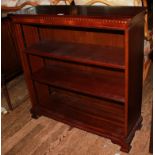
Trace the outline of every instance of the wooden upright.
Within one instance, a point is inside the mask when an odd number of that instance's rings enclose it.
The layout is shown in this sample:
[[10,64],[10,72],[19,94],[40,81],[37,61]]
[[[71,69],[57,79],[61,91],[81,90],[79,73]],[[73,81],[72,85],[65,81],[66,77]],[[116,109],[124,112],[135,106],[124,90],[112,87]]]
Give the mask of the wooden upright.
[[125,7],[65,6],[37,6],[17,12],[11,15],[12,20],[14,24],[14,29],[26,80],[29,90],[32,106],[31,112],[33,117],[37,117],[40,115],[44,115],[82,129],[111,139],[111,141],[120,145],[122,151],[129,152],[131,147],[130,144],[134,136],[136,130],[141,127],[142,118],[141,115],[142,91],[143,50],[144,34],[144,17],[145,9],[140,7]]

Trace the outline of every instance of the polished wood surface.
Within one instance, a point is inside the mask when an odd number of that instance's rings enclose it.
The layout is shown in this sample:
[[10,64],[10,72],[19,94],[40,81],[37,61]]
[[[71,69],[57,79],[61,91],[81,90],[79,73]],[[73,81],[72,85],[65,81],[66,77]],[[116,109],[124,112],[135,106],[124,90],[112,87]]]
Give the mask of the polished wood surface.
[[[136,118],[138,119],[140,117],[141,113],[142,94],[142,90],[143,76],[141,76],[143,73],[143,60],[144,56],[143,51],[142,53],[144,47],[143,43],[144,33],[143,34],[144,26],[144,22],[142,19],[142,21],[137,23],[134,27],[128,30],[129,39],[130,38],[131,38],[128,43],[128,47],[130,52],[128,54],[128,81],[128,102],[130,103],[128,107],[129,114],[128,115],[128,131],[130,131],[132,127],[133,128]],[[133,48],[136,46],[138,48]],[[139,103],[140,104],[135,104],[135,103]],[[132,38],[132,35],[133,36],[135,37]],[[136,87],[133,86],[137,85],[136,86]]]
[[[15,14],[15,18],[12,18],[15,23],[32,24],[34,23],[44,25],[66,26],[78,27],[93,28],[117,29],[124,29],[130,26],[134,25],[135,22],[138,22],[140,14],[144,14],[145,9],[141,7],[110,7],[96,6],[53,6],[47,6],[49,7],[43,6],[36,6],[38,7],[34,7],[19,11],[18,10]],[[24,18],[25,20],[22,19]]]
[[107,67],[111,66],[113,68],[119,69],[123,69],[125,68],[124,55],[123,49],[109,46],[94,45],[88,44],[70,43],[64,42],[45,41],[41,41],[26,50],[26,52],[31,54],[34,55],[56,59],[65,61],[81,63],[82,64],[89,64],[93,66]]
[[[48,111],[46,115],[49,114],[50,116],[51,111],[54,118],[61,120],[70,124],[71,126],[77,123],[82,127],[80,128],[87,128],[91,130],[92,126],[99,132],[101,131],[108,132],[109,135],[113,135],[117,137],[119,133],[120,134],[123,134],[123,124],[124,120],[123,111],[123,106],[118,104],[114,102],[103,101],[98,99],[90,99],[92,98],[86,96],[80,95],[66,91],[61,90],[50,87],[51,91],[49,98],[44,98],[41,102],[41,99],[39,103],[41,105],[38,110],[43,110],[43,111],[48,109]],[[37,89],[37,93],[40,94],[40,84],[38,85],[37,81],[35,84],[35,88]],[[48,104],[43,104],[45,103],[50,103]],[[92,121],[87,121],[90,120]]]
[[[143,51],[143,44],[144,36],[143,32],[144,26],[144,15],[145,9],[138,7],[133,8],[129,7],[111,7],[107,8],[101,7],[66,7],[62,6],[58,7],[44,7],[33,8],[18,12],[11,16],[14,25],[20,53],[31,98],[32,104],[32,115],[36,118],[40,115],[44,115],[69,124],[76,127],[110,138],[115,143],[121,145],[121,151],[129,152],[131,147],[130,144],[134,136],[136,130],[140,128],[142,120],[141,113],[142,87]],[[61,15],[57,13],[65,13]]]
[[2,38],[1,47],[2,45],[1,54],[1,62],[2,60],[1,66],[3,77],[6,80],[4,81],[8,81],[10,80],[21,73],[22,73],[22,68],[21,63],[19,57],[18,50],[16,46],[16,44],[13,33],[14,32],[13,29],[12,24],[10,18],[6,17],[5,17],[0,21],[2,21],[1,28],[1,40]]
[[[72,91],[96,97],[106,99],[111,99],[115,101],[122,102],[124,103],[124,75],[125,74],[111,71],[102,70],[102,72],[100,72],[96,73],[90,70],[86,72],[85,70],[81,70],[77,68],[76,67],[74,71],[71,67],[52,65],[54,66],[48,67],[44,67],[42,68],[32,75],[32,79],[46,84]],[[109,89],[110,84],[114,86]]]
[[15,14],[16,15],[20,14],[19,15],[21,16],[26,15],[56,15],[61,12],[64,13],[65,17],[66,15],[70,16],[74,15],[75,16],[85,16],[86,18],[89,16],[97,16],[103,18],[115,18],[116,20],[116,16],[118,19],[127,18],[132,18],[138,14],[144,11],[144,8],[140,7],[118,7],[113,7],[95,6],[65,6],[61,5],[63,6],[38,6],[29,8],[22,10],[17,11]]

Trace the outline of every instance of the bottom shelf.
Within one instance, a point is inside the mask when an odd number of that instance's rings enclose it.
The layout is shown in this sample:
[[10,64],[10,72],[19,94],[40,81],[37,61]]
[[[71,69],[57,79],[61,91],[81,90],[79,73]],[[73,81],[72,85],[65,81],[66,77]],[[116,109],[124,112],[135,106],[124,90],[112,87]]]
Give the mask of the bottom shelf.
[[[88,129],[92,129],[95,131],[111,136],[123,136],[124,130],[124,106],[121,104],[119,104],[112,102],[102,100],[88,97],[66,91],[65,91],[51,87],[50,86],[49,91],[50,92],[49,97],[45,98],[45,97],[41,98],[39,97],[39,103],[38,107],[39,111],[43,112],[45,116],[46,115],[59,121],[61,121],[77,127],[80,127]],[[39,83],[36,83],[35,86],[37,91],[37,95],[41,96],[42,92],[40,90]]]

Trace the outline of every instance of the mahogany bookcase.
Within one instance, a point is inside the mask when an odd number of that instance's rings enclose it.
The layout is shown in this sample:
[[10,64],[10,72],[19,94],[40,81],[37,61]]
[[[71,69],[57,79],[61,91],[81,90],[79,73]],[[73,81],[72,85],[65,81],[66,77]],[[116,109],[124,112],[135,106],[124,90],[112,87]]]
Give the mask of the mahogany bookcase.
[[141,7],[123,7],[67,6],[38,6],[23,10],[18,11],[10,16],[13,22],[17,42],[27,84],[32,104],[31,112],[33,117],[44,115],[82,129],[111,139],[115,143],[120,145],[122,151],[129,152],[131,146],[130,144],[134,136],[136,130],[140,128],[142,120],[141,114],[142,92],[143,49],[144,33],[144,19],[145,9]]

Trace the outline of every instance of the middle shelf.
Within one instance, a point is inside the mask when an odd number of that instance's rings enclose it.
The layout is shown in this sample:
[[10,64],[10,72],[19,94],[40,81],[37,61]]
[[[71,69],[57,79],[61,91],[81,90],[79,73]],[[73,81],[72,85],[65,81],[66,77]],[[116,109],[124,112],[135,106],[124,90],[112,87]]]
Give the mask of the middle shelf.
[[124,72],[120,72],[107,70],[103,70],[97,73],[80,69],[75,70],[65,66],[53,65],[47,65],[38,70],[33,73],[32,74],[32,79],[39,82],[59,88],[90,96],[95,97],[97,97],[103,99],[107,99],[112,100],[123,103],[125,102],[125,98],[124,85],[125,81],[124,76]]
[[59,60],[67,61],[71,62],[75,62],[77,63],[90,65],[102,67],[107,67],[124,70],[125,68],[125,58],[124,49],[120,47],[105,46],[101,45],[85,44],[80,43],[62,42],[47,40],[43,40],[45,41],[39,41],[38,43],[34,44],[26,49],[26,51],[27,53],[43,57],[47,57]]

